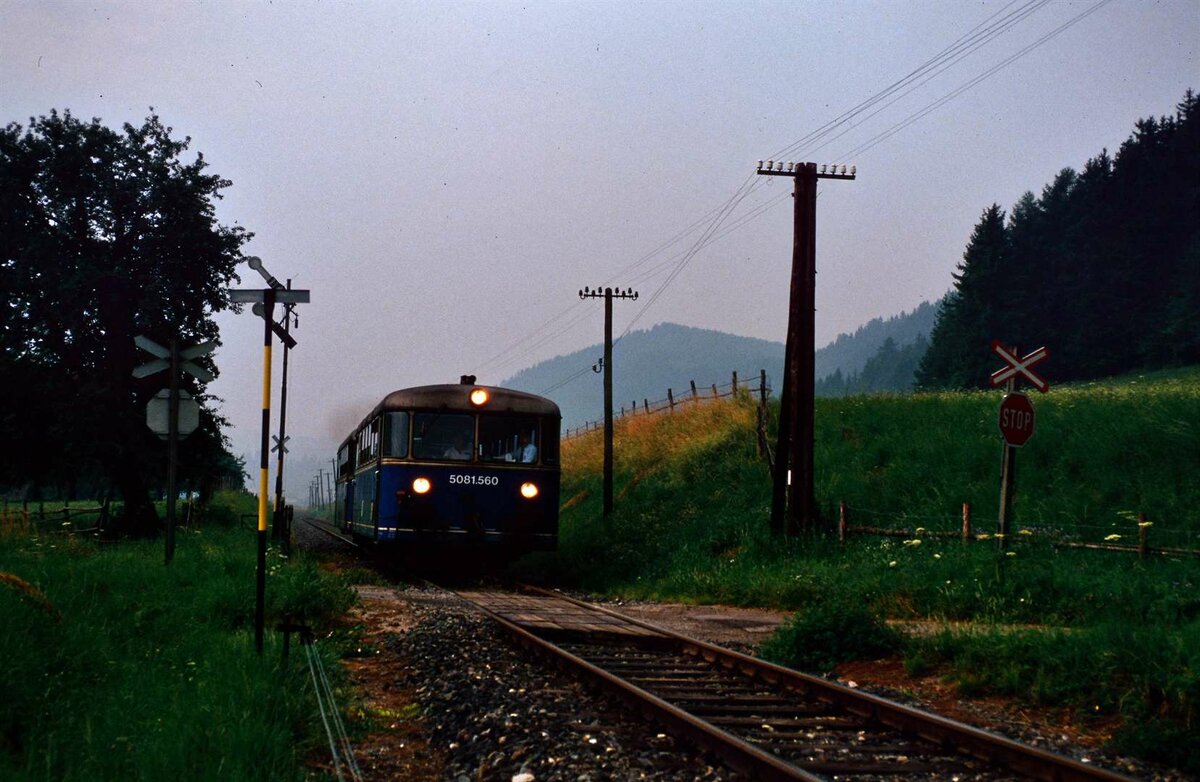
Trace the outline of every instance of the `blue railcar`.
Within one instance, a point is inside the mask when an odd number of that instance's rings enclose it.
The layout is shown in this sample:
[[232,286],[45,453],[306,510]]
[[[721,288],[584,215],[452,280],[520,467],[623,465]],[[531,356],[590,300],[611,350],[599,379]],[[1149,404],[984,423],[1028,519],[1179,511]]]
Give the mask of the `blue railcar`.
[[357,537],[412,553],[438,549],[491,550],[507,554],[554,549],[557,544],[560,472],[559,459],[560,410],[551,400],[521,391],[478,385],[468,376],[459,384],[426,386],[397,390],[384,398],[342,443],[337,453],[336,525]]

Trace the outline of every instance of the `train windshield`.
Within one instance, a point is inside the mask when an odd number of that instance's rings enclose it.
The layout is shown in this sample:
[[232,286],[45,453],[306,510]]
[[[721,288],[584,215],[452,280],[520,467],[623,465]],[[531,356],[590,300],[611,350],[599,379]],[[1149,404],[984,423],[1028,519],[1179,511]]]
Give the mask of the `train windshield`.
[[470,415],[432,413],[415,413],[412,417],[412,456],[417,459],[426,459],[460,461],[471,461],[473,451],[474,417]]
[[492,462],[537,463],[539,459],[540,436],[540,419],[532,416],[501,416],[481,415],[479,427],[480,440],[479,447],[481,460]]
[[386,427],[385,456],[402,457],[407,456],[409,433],[409,421],[407,412],[395,412],[386,414]]

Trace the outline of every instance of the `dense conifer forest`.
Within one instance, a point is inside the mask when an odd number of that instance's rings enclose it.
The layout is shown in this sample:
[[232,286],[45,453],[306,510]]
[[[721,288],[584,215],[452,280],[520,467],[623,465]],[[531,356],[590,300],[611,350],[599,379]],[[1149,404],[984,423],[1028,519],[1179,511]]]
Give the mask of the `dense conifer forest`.
[[1200,363],[1200,124],[1195,93],[1189,89],[1173,116],[1142,119],[1114,156],[1103,150],[1077,171],[1065,167],[1038,195],[1027,191],[1007,214],[996,203],[984,210],[954,275],[955,287],[943,303],[917,374],[918,385],[927,388],[967,388],[988,386],[990,372],[999,366],[988,347],[995,338],[1024,352],[1045,345],[1052,356],[1043,366],[1052,382],[1097,378],[1137,370]]

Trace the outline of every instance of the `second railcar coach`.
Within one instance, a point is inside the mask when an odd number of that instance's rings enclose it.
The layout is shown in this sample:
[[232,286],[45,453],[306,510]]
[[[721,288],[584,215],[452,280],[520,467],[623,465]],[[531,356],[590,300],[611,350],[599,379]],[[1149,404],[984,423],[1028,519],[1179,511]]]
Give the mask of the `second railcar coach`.
[[356,537],[399,547],[410,553],[430,549],[488,549],[512,554],[556,548],[558,530],[560,409],[553,401],[525,392],[476,384],[466,375],[461,383],[400,389],[386,396],[342,443],[337,454],[336,524]]

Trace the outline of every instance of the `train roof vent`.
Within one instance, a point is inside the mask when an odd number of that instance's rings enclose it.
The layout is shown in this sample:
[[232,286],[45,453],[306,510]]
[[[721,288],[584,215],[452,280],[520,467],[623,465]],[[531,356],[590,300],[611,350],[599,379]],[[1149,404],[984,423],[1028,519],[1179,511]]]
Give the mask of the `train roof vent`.
[[476,381],[476,375],[460,375],[460,384],[469,385],[474,385]]

